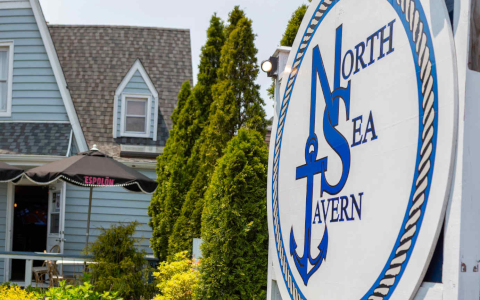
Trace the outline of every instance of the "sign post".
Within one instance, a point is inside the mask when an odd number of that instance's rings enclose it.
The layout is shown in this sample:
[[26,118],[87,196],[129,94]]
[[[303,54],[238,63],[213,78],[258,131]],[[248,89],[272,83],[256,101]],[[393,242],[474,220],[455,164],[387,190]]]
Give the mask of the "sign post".
[[[455,170],[459,120],[459,91],[457,81],[457,58],[448,12],[443,0],[314,0],[308,9],[287,60],[284,47],[275,53],[279,58],[278,76],[276,80],[276,106],[270,145],[268,194],[269,256],[268,299],[414,299],[426,299],[445,292],[442,285],[420,297],[418,292],[426,273],[445,219],[445,212],[451,196],[458,165]],[[445,238],[453,238],[448,216],[452,210],[449,205]]]

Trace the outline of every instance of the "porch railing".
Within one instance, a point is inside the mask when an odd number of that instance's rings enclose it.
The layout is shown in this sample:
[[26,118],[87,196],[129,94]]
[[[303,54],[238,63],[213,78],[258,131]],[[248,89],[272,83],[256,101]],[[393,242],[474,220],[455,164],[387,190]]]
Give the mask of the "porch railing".
[[[44,260],[67,262],[65,261],[73,262],[73,265],[82,265],[87,262],[92,262],[92,256],[72,255],[59,254],[55,253],[31,252],[9,251],[0,251],[0,259],[18,259],[26,261],[25,268],[25,286],[27,287],[32,284],[32,273],[33,261],[46,261]],[[145,257],[148,262],[150,266],[155,267],[159,260],[151,256],[147,256]]]

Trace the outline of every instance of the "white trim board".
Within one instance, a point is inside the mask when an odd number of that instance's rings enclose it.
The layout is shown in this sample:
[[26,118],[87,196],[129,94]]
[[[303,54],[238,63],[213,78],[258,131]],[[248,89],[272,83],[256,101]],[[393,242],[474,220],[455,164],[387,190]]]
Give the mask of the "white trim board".
[[117,138],[117,130],[118,100],[122,94],[122,93],[136,72],[136,71],[140,71],[139,72],[153,96],[153,101],[155,101],[154,124],[153,140],[156,141],[157,139],[158,123],[158,106],[159,98],[158,93],[154,86],[143,65],[139,59],[137,59],[119,85],[116,90],[114,98],[114,104],[113,127],[113,138]]
[[0,40],[0,47],[4,48],[8,48],[8,67],[7,90],[7,97],[6,110],[4,111],[0,111],[0,117],[11,117],[12,105],[13,82],[13,75],[14,53],[14,41],[12,40]]
[[420,287],[416,295],[415,296],[414,300],[443,300],[443,295],[444,287],[442,283],[437,283],[423,282]]
[[74,134],[80,152],[87,151],[88,147],[70,94],[67,88],[67,83],[62,69],[51,37],[40,5],[39,0],[30,0],[30,2],[38,27],[53,71],[67,112]]
[[9,0],[11,1],[5,1],[1,0],[0,3],[0,9],[14,9],[31,8],[31,6],[29,2],[27,1],[15,1]]
[[[13,233],[13,220],[14,198],[14,189],[13,185],[10,181],[7,186],[7,195],[6,218],[5,242],[5,251],[12,251]],[[4,282],[10,281],[9,277],[11,272],[11,259],[4,259]],[[11,214],[8,212],[12,212]]]

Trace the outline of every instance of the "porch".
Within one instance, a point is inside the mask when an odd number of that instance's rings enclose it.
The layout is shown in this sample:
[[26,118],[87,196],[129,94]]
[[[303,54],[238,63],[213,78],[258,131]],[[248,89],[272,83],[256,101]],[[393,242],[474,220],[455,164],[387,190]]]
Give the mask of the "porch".
[[[0,259],[4,260],[5,267],[9,266],[14,258],[16,260],[21,260],[25,261],[25,277],[23,281],[11,281],[11,282],[23,287],[33,286],[36,287],[35,283],[34,281],[32,285],[32,278],[33,274],[32,270],[34,261],[43,261],[47,260],[52,261],[56,261],[59,266],[63,269],[63,264],[70,265],[84,265],[84,264],[92,261],[92,256],[68,255],[54,253],[32,252],[10,251],[0,251]],[[48,287],[48,285],[42,284],[37,287]]]
[[[24,278],[29,269],[29,264],[33,267],[41,265],[45,258],[44,250],[49,251],[55,244],[60,246],[60,253],[54,257],[46,253],[51,260],[64,260],[77,262],[62,265],[67,274],[77,274],[86,259],[82,254],[85,245],[89,190],[84,188],[73,186],[63,183],[54,184],[44,187],[45,191],[37,192],[42,195],[42,200],[35,200],[30,196],[24,198],[25,190],[34,190],[40,187],[28,182],[22,182],[16,185],[9,183],[0,183],[0,245],[1,249],[0,262],[0,283],[10,281],[24,286]],[[150,199],[149,195],[131,193],[119,187],[113,187],[94,190],[94,200],[92,204],[92,217],[90,235],[90,242],[94,242],[101,232],[100,228],[108,228],[113,224],[125,223],[136,221],[140,223],[134,237],[142,239],[139,244],[139,248],[147,251],[147,255],[152,253],[149,247],[149,240],[151,236],[151,229],[148,225],[147,209]],[[35,212],[32,208],[25,205],[36,205],[42,202],[45,219],[39,222],[26,221],[18,221],[23,218],[25,209]],[[27,259],[26,256],[34,256]]]
[[[63,272],[63,265],[74,266],[80,266],[82,267],[89,263],[93,263],[92,256],[70,255],[58,254],[54,253],[32,252],[10,251],[0,251],[0,260],[3,259],[6,266],[10,263],[12,259],[22,260],[25,261],[25,276],[24,281],[10,281],[21,287],[26,287],[30,286],[37,287],[37,285],[32,280],[33,275],[32,270],[34,261],[43,261],[47,260],[52,261],[56,261],[57,265],[61,266],[60,272]],[[148,254],[145,258],[147,260],[149,267],[157,267],[158,259]],[[49,287],[47,284],[39,284],[38,287]],[[81,271],[77,274],[72,274],[82,276]],[[149,277],[151,280],[151,273]]]

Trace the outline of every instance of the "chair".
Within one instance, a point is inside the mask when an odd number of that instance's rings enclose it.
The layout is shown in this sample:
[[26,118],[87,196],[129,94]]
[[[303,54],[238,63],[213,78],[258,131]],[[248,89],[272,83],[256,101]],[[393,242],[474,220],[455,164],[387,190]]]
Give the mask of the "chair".
[[59,245],[55,245],[50,249],[49,253],[60,253],[60,247]]
[[[36,287],[38,287],[39,282],[40,283],[45,283],[46,278],[45,277],[48,273],[48,268],[45,261],[41,267],[34,267],[32,268],[32,272],[35,278]],[[60,253],[60,249],[59,245],[55,245],[50,249],[49,253]],[[44,252],[46,253],[46,249]]]
[[59,283],[60,281],[64,281],[71,282],[75,283],[76,279],[74,276],[63,275],[59,275],[55,261],[46,261],[50,282],[49,287],[52,287]]

